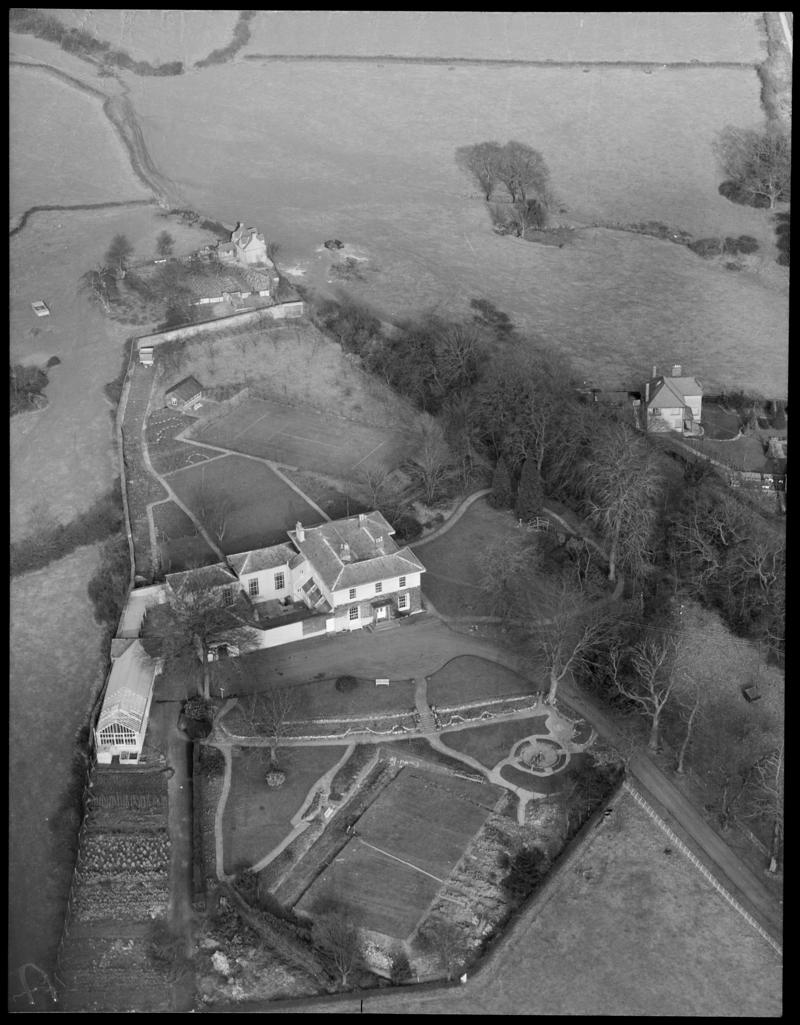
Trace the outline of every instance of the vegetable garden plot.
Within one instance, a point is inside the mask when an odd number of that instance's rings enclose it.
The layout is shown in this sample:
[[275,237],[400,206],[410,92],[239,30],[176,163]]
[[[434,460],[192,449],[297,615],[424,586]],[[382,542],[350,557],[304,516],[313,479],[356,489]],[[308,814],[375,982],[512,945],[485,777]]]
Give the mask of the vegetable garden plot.
[[356,906],[365,927],[397,937],[405,937],[410,933],[502,793],[497,787],[406,767],[379,796],[356,823],[353,839],[306,893],[298,905],[300,909],[312,912],[316,901],[332,887],[342,890]]

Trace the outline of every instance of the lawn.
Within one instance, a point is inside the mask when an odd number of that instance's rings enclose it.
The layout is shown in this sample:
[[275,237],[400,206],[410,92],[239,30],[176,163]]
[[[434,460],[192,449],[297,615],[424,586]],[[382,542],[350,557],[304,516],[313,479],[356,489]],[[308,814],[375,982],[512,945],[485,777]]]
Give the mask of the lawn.
[[270,852],[292,829],[290,819],[298,811],[313,784],[343,756],[346,747],[321,746],[287,748],[280,751],[280,764],[287,774],[286,783],[280,788],[270,789],[264,781],[266,749],[234,749],[231,787],[223,817],[223,828],[225,839],[224,863],[226,872],[232,872],[241,866],[253,864]]
[[356,477],[364,468],[383,469],[391,473],[416,446],[415,437],[395,431],[385,431],[319,412],[309,407],[293,406],[269,400],[251,398],[228,408],[227,414],[199,423],[191,429],[190,436],[193,440],[270,460],[282,465],[295,466],[345,479]]
[[[373,679],[360,679],[354,690],[342,693],[335,688],[335,677],[289,684],[293,699],[292,720],[308,720],[326,718],[368,717],[382,713],[412,712],[414,708],[414,681],[393,679],[389,686],[376,686]],[[280,682],[276,680],[272,650],[268,650],[243,656],[241,662],[241,682],[233,685],[240,696],[266,692]],[[239,711],[233,709],[226,717],[226,727],[235,734],[242,723]]]
[[[717,193],[720,180],[711,144],[724,124],[760,124],[759,82],[753,67],[658,69],[650,76],[635,68],[509,68],[433,65],[305,62],[300,76],[292,62],[243,62],[168,81],[136,79],[130,91],[155,163],[184,187],[193,204],[231,222],[243,211],[282,245],[280,262],[303,276],[316,264],[318,247],[333,234],[367,255],[365,277],[346,288],[391,318],[436,308],[439,314],[468,315],[471,297],[489,298],[525,332],[545,337],[575,362],[577,370],[608,388],[641,376],[653,362],[679,361],[709,387],[743,385],[767,395],[786,396],[788,275],[774,265],[774,241],[769,213],[731,204]],[[452,157],[459,146],[489,138],[517,138],[536,146],[546,158],[567,221],[583,225],[657,220],[698,237],[752,235],[762,243],[763,266],[736,274],[705,262],[683,247],[646,237],[597,228],[580,231],[574,243],[561,249],[495,236],[482,200]],[[239,119],[232,96],[269,92],[271,105]],[[213,173],[199,180],[191,169],[207,165],[211,138],[215,140]],[[270,165],[270,188],[265,191],[259,167]],[[238,157],[243,145],[253,157],[244,169]]]
[[323,521],[321,515],[262,462],[237,455],[231,455],[174,473],[168,478],[171,486],[188,507],[196,513],[201,489],[211,502],[220,501],[231,505],[225,535],[219,543],[226,555],[287,542],[286,533],[299,519],[310,526]]
[[334,886],[346,893],[365,927],[401,938],[410,933],[473,836],[497,802],[501,790],[496,787],[405,767],[357,821],[355,837],[306,893],[298,905],[301,910],[311,910],[318,899]]
[[422,582],[424,592],[442,614],[450,616],[477,616],[492,615],[492,610],[480,586],[483,573],[480,562],[481,555],[486,551],[487,546],[513,535],[517,521],[510,511],[493,509],[483,497],[472,504],[454,526],[438,538],[426,543],[414,545],[414,549],[426,567]]
[[112,132],[101,107],[101,100],[39,69],[15,65],[10,70],[9,136],[10,214],[15,219],[31,206],[60,203],[69,205],[149,199],[150,194],[132,171],[126,151],[117,136]]
[[500,761],[509,755],[514,745],[523,738],[533,735],[548,735],[544,724],[547,716],[536,716],[523,719],[516,719],[492,725],[442,733],[441,740],[449,747],[456,751],[469,755],[479,761],[488,768],[492,768]]
[[420,11],[358,12],[261,11],[251,23],[251,38],[243,53],[349,56],[384,56],[541,61],[655,61],[718,60],[755,62],[766,57],[758,33],[755,29],[756,13],[650,12],[520,12],[460,11],[455,18],[452,12]]
[[428,701],[440,708],[452,708],[475,701],[524,694],[534,695],[539,689],[531,679],[525,679],[505,667],[478,657],[465,655],[454,658],[429,678],[428,689]]

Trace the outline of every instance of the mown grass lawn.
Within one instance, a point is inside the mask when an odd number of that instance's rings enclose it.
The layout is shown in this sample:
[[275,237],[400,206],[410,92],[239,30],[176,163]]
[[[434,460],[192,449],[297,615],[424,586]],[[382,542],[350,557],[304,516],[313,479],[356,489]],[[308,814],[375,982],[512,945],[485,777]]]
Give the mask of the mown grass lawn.
[[[368,717],[385,713],[411,712],[414,707],[414,681],[392,679],[389,686],[377,686],[374,679],[359,678],[355,689],[345,692],[338,691],[335,686],[336,677],[289,684],[292,700],[291,720],[306,720],[328,718]],[[230,693],[238,693],[246,706],[249,702],[250,695],[267,693],[278,684],[271,669],[270,652],[266,650],[244,656],[236,660],[238,671],[232,672]],[[235,733],[246,725],[240,709],[232,709],[225,717],[226,728]]]
[[532,696],[544,687],[544,682],[538,683],[535,678],[524,678],[508,668],[475,656],[457,656],[429,678],[428,687],[428,702],[440,708],[455,707],[474,701],[528,694]]
[[509,755],[511,750],[516,743],[526,737],[533,735],[547,736],[545,725],[546,716],[536,716],[528,718],[512,720],[492,725],[441,733],[441,739],[446,745],[479,761],[488,768],[492,768],[500,761]]
[[281,748],[278,753],[279,764],[288,776],[284,785],[278,788],[269,788],[264,780],[269,749],[253,748],[233,748],[232,782],[223,818],[225,872],[232,872],[243,866],[248,867],[269,853],[292,829],[290,818],[297,812],[313,784],[343,756],[346,747],[321,746]]
[[321,522],[320,514],[262,462],[236,455],[231,455],[180,471],[170,476],[170,484],[185,504],[196,513],[202,493],[207,495],[210,502],[227,503],[230,508],[224,536],[219,543],[225,554],[242,552],[287,541],[286,531],[298,520],[310,525]]
[[422,579],[423,592],[443,615],[461,617],[493,615],[493,611],[481,587],[483,572],[480,559],[488,546],[514,534],[517,522],[510,511],[493,509],[484,497],[471,505],[451,529],[430,542],[412,546],[427,569]]

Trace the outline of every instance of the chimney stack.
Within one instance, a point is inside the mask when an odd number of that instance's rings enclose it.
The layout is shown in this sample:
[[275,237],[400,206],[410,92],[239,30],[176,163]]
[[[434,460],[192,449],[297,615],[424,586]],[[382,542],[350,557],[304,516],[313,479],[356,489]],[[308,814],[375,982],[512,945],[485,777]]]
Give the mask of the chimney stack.
[[301,521],[297,520],[295,529],[297,541],[302,542],[305,540],[305,531],[302,525]]
[[366,520],[366,514],[362,513],[358,513],[358,520],[360,525],[364,524]]
[[654,378],[657,376],[657,366],[653,364],[652,368],[652,372],[651,377]]
[[671,377],[680,377],[682,373],[682,365],[673,365],[671,373]]
[[349,562],[351,558],[350,545],[346,542],[340,543],[339,551],[339,555],[342,562]]
[[645,385],[645,405],[649,404],[650,382],[648,381]]

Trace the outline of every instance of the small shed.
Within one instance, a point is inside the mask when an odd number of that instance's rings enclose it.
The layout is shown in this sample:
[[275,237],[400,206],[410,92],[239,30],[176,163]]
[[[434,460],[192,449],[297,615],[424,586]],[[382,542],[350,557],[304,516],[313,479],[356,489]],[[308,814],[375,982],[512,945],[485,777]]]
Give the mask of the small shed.
[[116,756],[121,763],[136,764],[142,751],[148,720],[158,662],[147,655],[140,641],[136,639],[119,656],[113,659],[102,707],[95,730],[96,751],[98,764],[110,764]]
[[177,408],[185,411],[192,408],[203,396],[203,387],[193,376],[189,376],[168,389],[165,393],[165,404],[170,408]]

